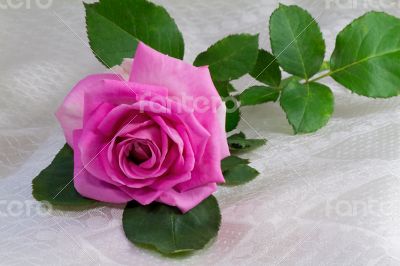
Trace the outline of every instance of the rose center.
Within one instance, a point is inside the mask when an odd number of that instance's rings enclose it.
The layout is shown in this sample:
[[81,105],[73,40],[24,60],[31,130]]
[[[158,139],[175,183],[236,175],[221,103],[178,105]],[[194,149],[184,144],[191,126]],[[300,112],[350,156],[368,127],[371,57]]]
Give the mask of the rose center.
[[152,154],[152,153],[148,145],[144,143],[138,141],[134,141],[136,142],[132,143],[131,147],[128,154],[128,160],[138,165],[146,161],[151,158]]

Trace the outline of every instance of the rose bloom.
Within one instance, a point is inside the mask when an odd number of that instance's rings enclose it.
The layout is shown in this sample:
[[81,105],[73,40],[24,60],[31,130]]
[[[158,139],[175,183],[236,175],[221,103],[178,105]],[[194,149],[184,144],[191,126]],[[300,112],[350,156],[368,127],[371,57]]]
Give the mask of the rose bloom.
[[225,108],[211,79],[208,67],[195,67],[182,61],[162,54],[140,42],[137,48],[134,60],[125,60],[122,65],[114,68],[114,74],[100,74],[88,76],[77,84],[65,99],[56,114],[63,129],[67,141],[74,151],[74,187],[83,196],[100,201],[112,203],[124,203],[135,200],[144,206],[155,201],[177,207],[183,212],[190,210],[215,191],[218,183],[224,182],[220,164],[221,159],[229,155],[225,129]]

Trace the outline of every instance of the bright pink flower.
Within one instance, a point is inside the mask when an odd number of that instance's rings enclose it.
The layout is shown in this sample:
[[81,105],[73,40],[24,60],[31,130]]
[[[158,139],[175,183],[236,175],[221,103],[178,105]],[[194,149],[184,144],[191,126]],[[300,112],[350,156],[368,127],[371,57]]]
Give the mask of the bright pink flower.
[[180,208],[184,212],[188,211],[216,190],[216,184],[224,181],[219,162],[229,154],[224,127],[225,119],[225,108],[213,84],[207,67],[195,67],[184,62],[164,55],[141,43],[139,43],[133,62],[127,61],[118,68],[122,71],[130,70],[129,80],[124,80],[122,74],[101,74],[89,76],[78,83],[66,98],[56,114],[64,131],[67,142],[74,149],[74,185],[78,192],[83,196],[105,202],[122,203],[135,200],[144,205],[156,201]]

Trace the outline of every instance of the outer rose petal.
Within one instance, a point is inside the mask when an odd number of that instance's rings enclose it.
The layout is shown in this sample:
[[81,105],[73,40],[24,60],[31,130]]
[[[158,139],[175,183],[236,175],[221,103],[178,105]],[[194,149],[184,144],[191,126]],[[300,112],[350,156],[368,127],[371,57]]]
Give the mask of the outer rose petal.
[[147,205],[155,201],[159,196],[162,192],[163,191],[159,191],[148,188],[147,187],[138,189],[134,189],[126,187],[122,187],[120,188],[131,196],[132,200],[136,200],[138,202],[143,205]]
[[127,104],[132,104],[137,101],[147,97],[154,98],[158,98],[167,97],[168,93],[167,89],[162,87],[143,84],[139,84],[125,81],[115,80],[102,80],[95,84],[91,90],[85,91],[84,100],[84,120],[90,119],[92,111],[96,109],[99,105],[105,102],[116,105]]
[[184,213],[188,211],[197,205],[206,198],[216,191],[217,187],[216,183],[208,183],[210,184],[184,192],[178,192],[173,189],[167,191],[162,194],[157,201],[164,203],[168,205],[175,206],[177,207]]
[[[77,142],[73,141],[74,152],[79,148],[80,155],[80,159],[88,172],[97,178],[102,180],[106,182],[113,183],[113,182],[107,172],[106,168],[110,168],[109,164],[103,162],[103,159],[106,155],[106,148],[109,144],[109,140],[100,135],[94,130],[96,127],[102,120],[113,108],[113,106],[107,103],[104,103],[97,108],[90,120],[84,122],[84,127],[81,131],[80,137]],[[114,185],[118,185],[115,182]]]
[[221,104],[217,110],[217,113],[212,115],[216,115],[216,119],[209,119],[203,122],[204,127],[207,129],[211,136],[209,139],[204,151],[203,156],[196,163],[195,167],[192,172],[192,178],[185,182],[178,184],[176,188],[181,191],[186,191],[201,186],[205,185],[211,182],[221,183],[225,182],[222,172],[220,162],[222,159],[230,155],[225,129],[225,125],[226,109],[225,104]]
[[208,67],[196,67],[181,60],[170,57],[159,52],[141,42],[138,44],[133,63],[130,81],[144,84],[148,84],[166,87],[169,89],[169,95],[174,96],[181,96],[182,94],[186,94],[186,96],[201,97],[206,97],[210,99],[214,97],[219,100],[219,95],[211,79]]
[[68,144],[72,147],[73,145],[73,131],[82,128],[82,123],[84,104],[84,96],[85,92],[89,89],[96,83],[102,80],[122,80],[121,76],[116,75],[112,74],[100,74],[96,75],[92,75],[88,76],[79,82],[71,91],[64,100],[62,104],[56,112],[56,116],[60,123],[64,131],[65,136]]
[[[91,175],[84,167],[81,160],[81,155],[80,151],[78,147],[74,146],[74,187],[82,196],[93,199],[105,202],[116,203],[123,203],[127,202],[131,200],[130,196],[124,192],[118,187],[103,181]],[[73,136],[73,143],[78,143],[81,135],[81,130],[75,130]]]

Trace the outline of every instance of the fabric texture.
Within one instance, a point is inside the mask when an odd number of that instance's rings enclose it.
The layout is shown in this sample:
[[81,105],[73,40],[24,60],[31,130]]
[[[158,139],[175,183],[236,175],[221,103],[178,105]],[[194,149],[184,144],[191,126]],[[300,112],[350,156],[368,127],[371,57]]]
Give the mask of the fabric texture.
[[[48,165],[65,142],[62,131],[53,114],[71,89],[82,77],[105,70],[88,48],[82,2],[77,0],[55,0],[49,9],[39,9],[33,4],[31,8],[1,9],[0,24],[1,49],[0,102],[0,251],[1,265],[129,265],[133,262],[137,265],[393,265],[400,265],[400,97],[386,100],[374,100],[352,94],[329,78],[325,80],[335,94],[335,112],[328,125],[314,134],[294,135],[278,103],[243,108],[243,119],[238,127],[250,137],[267,137],[268,144],[248,154],[253,166],[262,174],[249,184],[233,188],[219,188],[217,195],[222,213],[222,224],[217,239],[204,249],[184,258],[172,259],[132,245],[124,235],[121,224],[122,208],[101,207],[88,210],[67,211],[54,209],[50,213],[42,211],[31,195],[31,180]],[[190,0],[158,0],[154,2],[164,5],[175,19],[185,39],[185,61],[190,62],[210,45],[228,34],[243,32],[260,33],[260,45],[270,51],[268,36],[268,18],[279,2],[272,0]],[[327,44],[326,60],[332,54],[337,33],[353,19],[372,9],[385,11],[400,17],[399,1],[357,1],[281,0],[286,4],[297,4],[309,10],[319,23]],[[257,83],[247,76],[233,84],[239,91]]]

